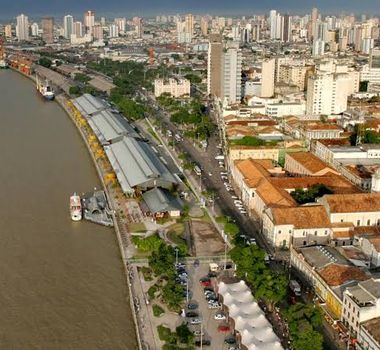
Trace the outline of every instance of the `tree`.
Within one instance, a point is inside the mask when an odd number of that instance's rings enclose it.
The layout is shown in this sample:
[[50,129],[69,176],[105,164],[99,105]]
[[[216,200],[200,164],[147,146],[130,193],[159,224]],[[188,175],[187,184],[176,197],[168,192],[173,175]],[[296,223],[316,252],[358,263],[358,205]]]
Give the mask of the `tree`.
[[177,327],[176,328],[176,332],[179,342],[183,344],[190,344],[193,342],[194,336],[192,332],[190,330],[187,325],[183,323],[183,324]]
[[81,73],[76,73],[74,78],[74,82],[75,81],[83,83],[86,83],[92,79],[85,74]]
[[74,95],[77,96],[81,94],[81,89],[77,86],[71,86],[69,89],[69,93],[70,95]]
[[170,309],[174,310],[178,310],[184,298],[183,294],[184,290],[182,286],[174,281],[174,279],[169,279],[166,285],[163,287],[162,291],[162,295],[163,301],[167,304]]
[[156,251],[153,252],[149,259],[149,264],[156,276],[160,276],[158,275],[175,276],[175,270],[174,266],[175,260],[175,251],[173,247],[169,246],[162,242]]
[[232,223],[226,223],[224,226],[224,230],[226,234],[227,234],[233,238],[239,233],[239,228],[236,224]]
[[49,58],[45,57],[41,57],[38,62],[38,64],[47,68],[50,68],[52,64],[52,62]]
[[296,202],[300,204],[304,204],[308,203],[315,202],[316,199],[321,197],[326,194],[332,194],[333,192],[326,186],[322,184],[317,184],[310,186],[307,190],[301,189],[303,188],[298,188],[294,191],[290,193],[292,197],[296,200]]

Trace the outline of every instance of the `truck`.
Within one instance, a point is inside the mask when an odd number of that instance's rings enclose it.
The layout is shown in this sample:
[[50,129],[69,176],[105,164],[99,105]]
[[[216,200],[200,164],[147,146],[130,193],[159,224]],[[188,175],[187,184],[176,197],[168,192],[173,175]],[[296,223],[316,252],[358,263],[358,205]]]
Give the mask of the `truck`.
[[300,296],[301,294],[301,288],[299,283],[295,280],[290,280],[289,285],[289,287],[293,293],[297,296]]

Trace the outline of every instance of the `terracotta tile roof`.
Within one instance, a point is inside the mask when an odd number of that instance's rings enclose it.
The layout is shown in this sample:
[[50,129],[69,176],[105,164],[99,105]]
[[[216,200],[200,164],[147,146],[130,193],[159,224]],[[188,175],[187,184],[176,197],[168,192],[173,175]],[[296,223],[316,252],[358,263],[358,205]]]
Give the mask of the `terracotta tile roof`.
[[380,317],[376,317],[376,318],[371,319],[362,323],[362,327],[364,327],[372,336],[376,341],[378,343],[380,343]]
[[333,263],[319,270],[319,274],[325,281],[328,285],[334,287],[339,286],[347,282],[352,281],[363,281],[369,279],[369,278],[364,271],[357,267],[344,265],[335,264]]
[[245,126],[232,126],[226,128],[226,133],[228,137],[239,136],[239,135],[246,136],[251,136],[255,135],[255,131],[253,128]]
[[330,171],[332,173],[336,173],[336,171],[334,170],[321,160],[313,154],[309,152],[296,152],[292,153],[289,153],[285,156],[293,159],[313,174],[320,172],[325,169]]
[[285,208],[273,208],[272,211],[273,218],[276,225],[294,225],[295,229],[326,228],[330,227],[330,221],[326,212],[325,208],[322,206],[301,206],[303,207]]
[[333,231],[332,237],[334,238],[332,239],[340,239],[338,238],[345,239],[350,239],[354,237],[352,229],[347,231]]
[[292,197],[287,191],[275,187],[267,178],[262,178],[257,187],[256,192],[261,198],[266,205],[272,207],[291,207],[297,205],[295,201]]
[[349,139],[345,138],[342,138],[338,139],[320,139],[316,140],[316,141],[321,143],[326,146],[350,146],[350,142]]
[[341,128],[335,124],[316,123],[315,123],[311,124],[307,124],[304,126],[305,130],[341,130]]
[[242,120],[232,120],[227,123],[228,126],[273,126],[278,124],[275,121],[264,118],[256,119],[258,118],[245,118]]
[[353,228],[354,235],[359,236],[380,236],[380,227],[378,226],[357,226]]
[[269,160],[262,160],[264,161],[260,162],[257,160],[249,159],[245,159],[247,160],[240,160],[235,162],[235,166],[240,172],[245,179],[249,179],[257,177],[267,177],[271,174],[265,169],[269,169],[273,168],[272,162]]
[[325,195],[322,199],[322,201],[326,201],[329,207],[329,211],[332,213],[340,213],[363,212],[373,212],[380,211],[380,193],[356,193],[352,194],[339,194]]
[[380,253],[380,237],[372,237],[368,239],[374,247],[378,253],[379,251]]
[[318,184],[322,184],[328,187],[335,193],[355,193],[360,191],[347,180],[341,176],[332,174],[329,176],[316,176],[312,177],[308,176],[304,177],[276,177],[271,178],[271,181],[275,186],[290,190],[298,188],[307,188]]

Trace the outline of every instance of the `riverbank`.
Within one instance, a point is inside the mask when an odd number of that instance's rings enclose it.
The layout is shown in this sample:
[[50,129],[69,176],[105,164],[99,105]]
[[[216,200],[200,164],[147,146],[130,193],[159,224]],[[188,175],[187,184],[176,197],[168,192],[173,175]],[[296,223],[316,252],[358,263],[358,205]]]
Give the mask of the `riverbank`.
[[[132,287],[132,280],[133,274],[132,269],[129,269],[126,252],[128,244],[131,244],[126,231],[124,227],[119,220],[117,216],[117,208],[120,207],[117,200],[119,197],[115,198],[115,193],[117,193],[117,188],[112,189],[110,184],[106,184],[105,179],[108,169],[106,169],[100,165],[89,142],[89,130],[85,130],[73,108],[69,98],[65,93],[56,94],[55,100],[74,124],[84,143],[95,167],[98,177],[107,196],[112,212],[112,216],[120,254],[122,259],[124,274],[129,294],[128,299],[135,329],[135,333],[137,338],[137,345],[139,350],[149,349],[149,347],[144,341],[140,329],[135,307],[134,302],[136,295]],[[16,69],[11,69],[30,79],[35,84],[35,77],[32,75],[26,75]],[[102,161],[107,164],[108,160],[104,159]]]

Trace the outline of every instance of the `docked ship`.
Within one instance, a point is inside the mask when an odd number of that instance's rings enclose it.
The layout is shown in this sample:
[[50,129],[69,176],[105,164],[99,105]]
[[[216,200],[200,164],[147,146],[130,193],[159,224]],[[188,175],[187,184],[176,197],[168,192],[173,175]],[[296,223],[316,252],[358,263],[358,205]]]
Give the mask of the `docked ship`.
[[82,218],[82,207],[81,200],[80,196],[75,193],[70,197],[70,211],[71,219],[74,221],[80,221]]
[[6,69],[8,68],[8,64],[7,63],[4,59],[0,59],[0,69]]
[[36,75],[36,87],[38,91],[45,99],[49,100],[53,100],[55,96],[54,92],[48,80],[47,79],[43,80],[40,79],[38,75]]

